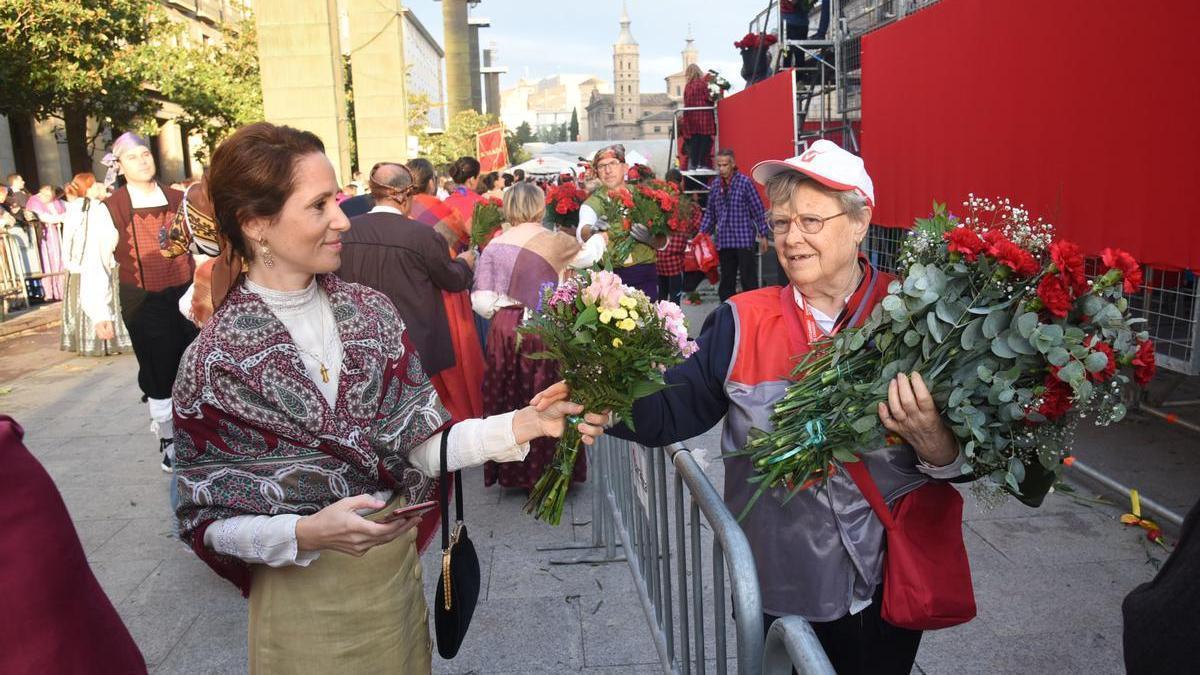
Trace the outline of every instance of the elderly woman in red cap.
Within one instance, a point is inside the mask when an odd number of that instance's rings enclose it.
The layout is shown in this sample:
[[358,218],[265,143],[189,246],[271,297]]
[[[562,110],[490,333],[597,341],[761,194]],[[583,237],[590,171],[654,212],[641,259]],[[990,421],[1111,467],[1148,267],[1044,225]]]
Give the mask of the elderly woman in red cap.
[[[758,486],[747,481],[755,474],[749,457],[729,455],[742,449],[752,428],[769,429],[773,406],[785,393],[796,358],[808,352],[813,342],[862,322],[886,293],[891,276],[877,270],[858,251],[869,226],[874,200],[873,184],[860,159],[827,140],[819,140],[803,155],[784,161],[766,161],[754,167],[753,178],[767,187],[776,254],[790,284],[759,289],[733,296],[709,316],[698,338],[699,351],[683,364],[666,372],[667,388],[633,404],[635,431],[618,426],[609,433],[650,446],[663,446],[701,435],[723,420],[722,448],[725,458],[725,500],[732,513],[741,513]],[[801,491],[787,502],[788,490],[780,487],[766,493],[741,522],[755,556],[767,626],[780,616],[799,615],[809,620],[839,675],[910,672],[922,633],[889,625],[881,616],[885,531],[865,497],[845,470],[839,470],[821,484]],[[932,480],[945,480],[962,476],[962,458],[953,434],[936,411],[927,386],[918,373],[897,375],[878,414],[884,427],[907,442],[862,454],[862,460],[881,493],[891,502]],[[557,399],[557,390],[542,397],[540,404]]]

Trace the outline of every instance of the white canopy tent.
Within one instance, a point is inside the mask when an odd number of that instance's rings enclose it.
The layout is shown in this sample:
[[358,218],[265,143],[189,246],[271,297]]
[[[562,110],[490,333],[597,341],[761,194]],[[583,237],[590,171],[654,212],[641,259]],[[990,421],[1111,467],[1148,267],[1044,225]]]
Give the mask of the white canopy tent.
[[555,155],[546,154],[537,156],[505,171],[510,173],[518,169],[522,170],[528,175],[559,175],[566,173],[576,174],[578,170],[576,163]]

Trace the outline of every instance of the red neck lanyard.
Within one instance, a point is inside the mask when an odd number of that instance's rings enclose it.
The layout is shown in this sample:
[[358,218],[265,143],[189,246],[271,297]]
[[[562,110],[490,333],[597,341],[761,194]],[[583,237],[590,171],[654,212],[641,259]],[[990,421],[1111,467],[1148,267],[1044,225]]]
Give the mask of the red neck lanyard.
[[[828,334],[823,331],[813,315],[810,307],[801,294],[794,292],[795,300],[801,316],[807,339],[810,344],[818,340],[834,336],[845,326],[856,321],[861,313],[873,287],[874,276],[870,264],[860,266],[864,274],[848,299],[846,305],[835,320],[834,325]],[[852,304],[856,304],[857,310],[849,321],[844,320],[847,316],[847,312]]]

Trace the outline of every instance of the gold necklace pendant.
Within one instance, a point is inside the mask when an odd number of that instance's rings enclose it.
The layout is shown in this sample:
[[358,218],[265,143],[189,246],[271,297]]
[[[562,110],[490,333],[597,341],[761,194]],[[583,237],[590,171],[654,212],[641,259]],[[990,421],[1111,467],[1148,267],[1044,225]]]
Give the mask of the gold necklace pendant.
[[326,367],[322,361],[320,364],[320,374],[324,383],[329,383],[329,373]]

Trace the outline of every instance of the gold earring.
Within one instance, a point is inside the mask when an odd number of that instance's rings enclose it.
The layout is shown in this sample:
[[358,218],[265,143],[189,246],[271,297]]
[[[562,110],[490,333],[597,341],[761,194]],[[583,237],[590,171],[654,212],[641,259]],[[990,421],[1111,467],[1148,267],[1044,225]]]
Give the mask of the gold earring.
[[268,243],[265,239],[260,239],[260,251],[263,263],[268,269],[273,268],[275,263]]

